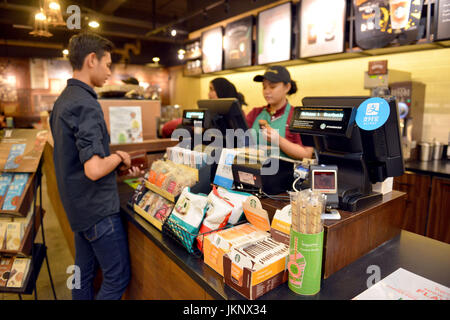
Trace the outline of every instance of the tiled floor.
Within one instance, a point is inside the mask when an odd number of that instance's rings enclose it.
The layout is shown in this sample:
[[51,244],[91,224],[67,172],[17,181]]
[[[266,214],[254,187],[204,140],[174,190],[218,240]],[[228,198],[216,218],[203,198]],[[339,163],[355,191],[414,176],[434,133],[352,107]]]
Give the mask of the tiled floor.
[[[56,216],[49,200],[46,188],[45,175],[42,182],[43,189],[43,207],[46,212],[44,219],[44,230],[47,247],[47,251],[50,268],[57,297],[57,299],[62,300],[71,299],[71,293],[66,284],[67,280],[70,275],[66,271],[69,266],[75,264],[66,242]],[[38,300],[53,300],[54,298],[50,283],[47,267],[44,260],[37,282],[37,296]],[[18,294],[8,294],[0,293],[0,300],[19,300]],[[34,295],[22,295],[22,299],[27,300],[33,300],[36,296]],[[41,229],[36,238],[36,242],[42,243]]]

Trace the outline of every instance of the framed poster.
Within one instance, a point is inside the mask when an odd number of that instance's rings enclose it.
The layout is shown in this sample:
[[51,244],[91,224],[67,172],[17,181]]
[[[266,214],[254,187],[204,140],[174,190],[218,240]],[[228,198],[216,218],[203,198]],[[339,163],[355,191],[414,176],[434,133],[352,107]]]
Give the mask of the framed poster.
[[358,46],[364,49],[380,48],[387,45],[397,38],[400,44],[407,44],[417,40],[421,37],[420,32],[420,19],[422,12],[423,0],[354,0],[355,14],[356,18],[355,23],[355,40]]
[[109,115],[111,144],[117,144],[130,143],[143,142],[142,119],[141,110],[141,106],[127,106],[125,107],[115,106],[109,108]]
[[225,29],[224,42],[223,40],[224,50],[224,63],[225,69],[248,66],[252,65],[252,40],[254,19],[252,15],[228,24]]
[[300,58],[343,52],[344,48],[345,22],[346,4],[346,0],[302,0],[300,8]]
[[439,0],[438,6],[437,21],[437,33],[436,40],[440,40],[449,39],[450,37],[450,0]]
[[257,22],[257,64],[264,64],[283,61],[290,60],[291,56],[292,28],[292,5],[290,2],[284,4],[259,12]]
[[214,72],[222,70],[223,54],[223,31],[222,27],[218,27],[202,33],[201,39],[202,51],[202,68],[204,73]]
[[31,59],[30,60],[30,71],[31,85],[31,89],[47,89],[49,88],[48,67],[48,61],[45,59],[37,59],[33,58]]

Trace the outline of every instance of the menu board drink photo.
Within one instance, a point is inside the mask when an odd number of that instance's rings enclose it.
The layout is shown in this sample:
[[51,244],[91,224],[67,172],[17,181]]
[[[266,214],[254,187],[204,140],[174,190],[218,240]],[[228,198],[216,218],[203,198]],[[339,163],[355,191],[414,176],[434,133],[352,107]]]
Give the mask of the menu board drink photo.
[[420,28],[420,19],[422,14],[423,0],[354,0],[355,14],[356,18],[355,23],[355,40],[358,46],[363,49],[369,49],[385,47],[396,39],[399,44],[406,44],[411,43],[417,40],[422,36],[423,28]]
[[224,42],[224,64],[226,69],[248,66],[252,65],[252,50],[253,20],[253,16],[250,16],[228,24],[225,29]]
[[223,32],[222,27],[218,27],[207,31],[203,33],[201,37],[202,49],[202,64],[203,72],[206,73],[214,72],[222,70],[223,46]]
[[438,4],[437,25],[437,40],[439,40],[450,39],[450,0],[440,0]]
[[300,8],[300,58],[344,52],[344,36],[346,5],[346,0],[302,0]]
[[291,56],[292,12],[292,4],[290,2],[262,11],[258,14],[257,31],[257,64],[263,64],[290,60]]

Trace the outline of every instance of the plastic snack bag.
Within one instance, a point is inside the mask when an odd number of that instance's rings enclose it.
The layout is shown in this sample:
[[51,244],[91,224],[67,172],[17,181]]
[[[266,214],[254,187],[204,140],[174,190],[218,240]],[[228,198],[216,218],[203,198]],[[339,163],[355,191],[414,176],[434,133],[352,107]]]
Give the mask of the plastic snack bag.
[[171,214],[167,220],[167,225],[171,228],[174,233],[180,240],[189,252],[192,252],[192,246],[204,217],[204,211],[207,201],[207,196],[205,195],[191,193],[189,188],[187,187],[183,189],[183,190]]
[[[229,202],[222,198],[219,194],[215,186],[213,186],[213,189],[208,196],[207,204],[204,209],[205,213],[205,217],[198,233],[204,233],[219,229],[225,227],[232,213],[234,206]],[[197,237],[197,246],[201,252],[203,249],[203,236],[199,236],[201,237]]]
[[244,214],[243,209],[243,204],[251,194],[247,193],[230,190],[219,186],[217,189],[219,195],[234,206],[232,213],[228,221],[228,223],[235,225],[241,218]]

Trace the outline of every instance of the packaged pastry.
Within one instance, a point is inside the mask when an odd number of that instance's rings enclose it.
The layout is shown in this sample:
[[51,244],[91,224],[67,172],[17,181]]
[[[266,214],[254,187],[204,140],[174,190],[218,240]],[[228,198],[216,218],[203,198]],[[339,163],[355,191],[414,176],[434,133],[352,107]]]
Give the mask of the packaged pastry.
[[243,204],[251,194],[227,189],[219,186],[217,189],[219,195],[234,206],[232,213],[228,221],[228,223],[235,225],[244,215],[243,208]]
[[31,259],[27,258],[20,258],[16,257],[14,260],[11,270],[9,278],[7,283],[7,287],[19,288],[23,286],[25,278],[28,272],[30,264]]
[[[234,207],[231,203],[228,202],[219,195],[215,186],[213,188],[208,197],[206,205],[204,209],[205,213],[205,217],[199,230],[200,234],[216,230],[221,229],[226,226],[226,225]],[[197,239],[197,246],[201,252],[203,250],[203,236],[199,236]]]
[[21,232],[22,228],[21,227],[21,223],[17,222],[10,222],[7,224],[6,233],[6,250],[19,250],[21,242]]
[[6,234],[7,222],[0,221],[0,249],[1,251],[4,247],[6,238]]
[[5,257],[0,257],[0,287],[6,287],[8,279],[9,279],[11,272],[11,270],[14,260],[13,258]]

